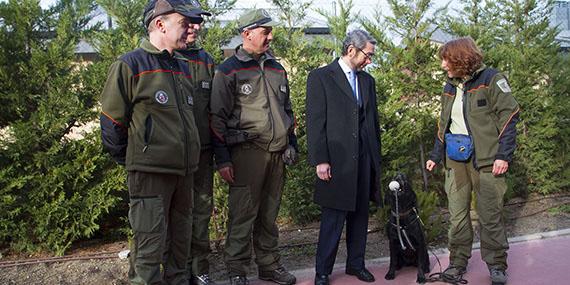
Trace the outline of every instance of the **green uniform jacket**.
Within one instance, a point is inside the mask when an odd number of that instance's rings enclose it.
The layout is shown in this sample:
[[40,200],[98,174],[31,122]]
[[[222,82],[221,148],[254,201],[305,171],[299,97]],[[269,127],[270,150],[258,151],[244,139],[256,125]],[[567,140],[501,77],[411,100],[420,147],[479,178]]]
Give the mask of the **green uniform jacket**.
[[211,147],[209,114],[210,112],[210,99],[212,88],[212,80],[215,70],[214,59],[202,48],[193,46],[185,50],[181,50],[179,51],[185,58],[189,65],[191,76],[190,80],[192,84],[193,95],[194,99],[194,114],[200,137],[201,145],[202,149],[207,149]]
[[148,40],[144,40],[139,48],[122,56],[110,67],[109,74],[101,98],[102,108],[101,123],[103,144],[106,150],[114,157],[117,162],[125,164],[128,171],[137,171],[180,175],[184,175],[197,169],[200,151],[200,140],[193,113],[194,99],[192,95],[192,85],[188,79],[191,75],[188,69],[188,65],[183,62],[181,56],[172,56],[166,51],[159,51]]
[[230,163],[231,159],[228,148],[228,134],[243,132],[247,133],[247,139],[266,151],[273,152],[285,151],[289,144],[297,149],[296,138],[294,132],[294,118],[289,93],[288,78],[285,70],[270,53],[264,54],[258,62],[240,46],[236,50],[236,54],[226,60],[218,66],[215,74],[211,102],[211,126],[213,134],[214,151],[218,168],[226,166]]
[[[473,163],[476,168],[492,165],[496,159],[511,161],[516,147],[516,125],[520,111],[518,103],[512,95],[510,87],[505,76],[494,69],[483,66],[471,76],[464,81],[463,110],[466,124],[469,134],[472,138],[475,149]],[[429,158],[438,164],[444,158],[445,150],[444,134],[448,132],[451,121],[451,112],[457,87],[461,82],[456,79],[451,79],[444,88],[444,93],[441,97],[442,110],[438,123],[438,128],[434,148]]]

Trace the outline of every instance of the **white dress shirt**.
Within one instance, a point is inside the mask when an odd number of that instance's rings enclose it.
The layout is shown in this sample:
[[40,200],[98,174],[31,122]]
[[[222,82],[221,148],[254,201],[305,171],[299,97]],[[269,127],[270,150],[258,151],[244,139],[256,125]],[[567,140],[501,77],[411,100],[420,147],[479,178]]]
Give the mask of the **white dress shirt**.
[[356,89],[356,97],[358,102],[360,94],[359,93],[358,82],[358,78],[356,75],[356,71],[352,70],[346,62],[345,63],[342,57],[340,58],[339,58],[338,62],[347,79],[348,83],[349,81],[349,87],[351,84],[350,85],[351,77],[351,73],[354,73],[356,85],[355,91]]

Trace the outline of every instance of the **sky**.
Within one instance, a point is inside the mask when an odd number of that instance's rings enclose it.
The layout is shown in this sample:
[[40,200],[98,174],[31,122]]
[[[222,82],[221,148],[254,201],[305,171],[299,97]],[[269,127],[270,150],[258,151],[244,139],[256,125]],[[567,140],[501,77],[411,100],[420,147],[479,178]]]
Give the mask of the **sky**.
[[[378,6],[382,10],[390,10],[386,0],[353,0],[354,10],[360,12],[360,16],[372,17],[374,11]],[[236,15],[241,14],[241,11],[254,7],[261,8],[269,8],[272,6],[268,0],[237,0],[235,7],[237,12]],[[313,8],[318,8],[327,10],[332,12],[334,8],[334,0],[313,0]],[[450,6],[457,6],[460,0],[434,0],[433,2],[435,7],[439,7],[443,6],[450,1]],[[58,1],[56,0],[39,0],[42,7],[46,8]],[[310,13],[310,18],[318,22],[324,19],[316,13]]]

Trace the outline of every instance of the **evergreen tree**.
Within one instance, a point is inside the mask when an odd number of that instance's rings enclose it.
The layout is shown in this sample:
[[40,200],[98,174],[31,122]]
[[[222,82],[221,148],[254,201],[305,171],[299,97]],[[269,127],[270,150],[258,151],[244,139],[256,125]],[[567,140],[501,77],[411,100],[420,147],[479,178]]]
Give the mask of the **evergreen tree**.
[[[452,33],[459,36],[472,36],[484,51],[486,63],[501,70],[507,74],[515,97],[521,106],[521,121],[518,125],[518,145],[511,171],[511,181],[514,190],[523,193],[529,192],[549,193],[557,191],[568,184],[568,173],[564,174],[564,166],[568,166],[567,152],[568,148],[566,140],[568,132],[567,111],[569,107],[567,86],[568,78],[567,68],[561,65],[564,60],[559,52],[559,45],[554,41],[558,31],[549,25],[553,1],[519,0],[498,0],[493,2],[486,1],[484,7],[474,2],[468,4],[459,17],[447,23],[447,29]],[[480,7],[480,9],[468,9],[471,7]]]
[[[107,69],[119,56],[134,49],[138,48],[141,39],[146,36],[146,31],[143,25],[143,14],[144,8],[148,1],[146,0],[96,0],[96,2],[105,12],[109,18],[112,26],[98,32],[88,39],[90,43],[94,46],[102,60]],[[106,70],[103,75],[106,77]]]
[[342,42],[348,31],[349,26],[357,21],[359,17],[358,13],[354,14],[353,11],[354,5],[352,0],[340,0],[337,2],[339,6],[337,16],[336,5],[334,6],[336,10],[332,13],[324,9],[316,9],[317,12],[326,19],[332,39],[323,41],[321,43],[325,49],[332,51],[334,56],[340,56],[342,47]]
[[4,51],[0,56],[0,69],[2,101],[0,152],[0,210],[3,214],[0,218],[0,243],[16,250],[34,251],[44,249],[62,254],[74,240],[92,236],[99,227],[100,218],[119,201],[111,195],[115,177],[108,160],[101,152],[100,139],[96,133],[80,133],[78,127],[83,126],[87,128],[97,114],[95,106],[97,100],[83,74],[84,66],[76,61],[74,51],[79,39],[88,33],[87,25],[95,6],[90,0],[60,1],[47,11],[41,8],[38,1],[29,0],[19,1],[11,0],[6,3],[0,3],[0,45]]
[[[438,12],[430,16],[429,11],[432,5],[432,0],[399,1],[395,0],[388,0],[393,16],[386,16],[385,22],[366,20],[362,22],[363,26],[375,36],[379,42],[377,50],[377,66],[371,72],[376,79],[378,96],[380,119],[384,131],[381,136],[385,178],[385,186],[397,171],[406,172],[414,182],[423,181],[424,190],[427,190],[427,174],[424,166],[427,158],[427,153],[433,144],[436,119],[440,109],[439,98],[443,84],[439,63],[436,57],[437,48],[431,41],[434,25]],[[397,45],[387,39],[387,35],[396,36],[401,42]],[[376,19],[382,19],[378,10]]]
[[216,63],[220,64],[224,59],[222,47],[230,42],[231,38],[236,35],[237,26],[235,22],[229,22],[224,25],[219,19],[220,16],[226,14],[234,8],[236,0],[215,0],[211,1],[205,0],[200,0],[203,8],[208,12],[212,13],[212,17],[207,17],[203,32],[201,34],[199,41],[200,45],[213,56]]

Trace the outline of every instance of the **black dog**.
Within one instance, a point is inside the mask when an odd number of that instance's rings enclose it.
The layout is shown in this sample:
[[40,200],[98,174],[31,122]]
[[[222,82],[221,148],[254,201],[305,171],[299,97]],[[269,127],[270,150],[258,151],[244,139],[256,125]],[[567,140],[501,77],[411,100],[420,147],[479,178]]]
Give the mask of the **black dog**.
[[385,276],[385,280],[391,280],[395,278],[395,272],[405,266],[416,266],[418,270],[416,283],[426,283],[425,274],[430,271],[429,258],[422,225],[417,210],[417,198],[406,175],[399,173],[390,184],[390,190],[385,193],[385,204],[391,207],[389,222],[386,225],[386,233],[389,240],[390,256],[390,263],[389,270]]

